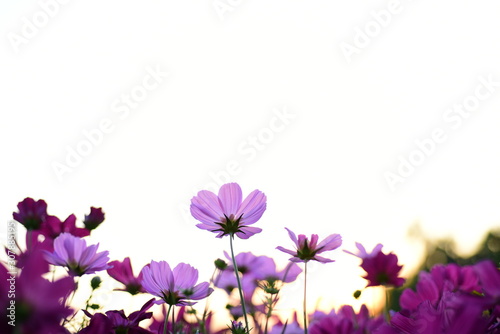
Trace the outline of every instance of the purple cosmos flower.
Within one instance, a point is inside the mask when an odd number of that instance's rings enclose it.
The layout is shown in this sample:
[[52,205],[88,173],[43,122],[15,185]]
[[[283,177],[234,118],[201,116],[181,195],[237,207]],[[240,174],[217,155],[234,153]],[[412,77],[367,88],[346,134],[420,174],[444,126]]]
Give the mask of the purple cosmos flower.
[[232,237],[236,235],[240,238],[247,239],[253,235],[262,231],[262,229],[249,226],[260,219],[266,208],[266,197],[260,190],[253,190],[242,202],[242,192],[240,186],[236,183],[229,183],[224,185],[220,188],[218,196],[209,191],[203,190],[197,193],[199,194],[192,198],[190,209],[194,218],[203,223],[195,225],[199,228],[216,233],[218,238],[228,235]]
[[51,239],[55,239],[62,233],[68,233],[73,235],[77,237],[84,237],[90,235],[89,231],[83,228],[76,227],[76,216],[72,214],[63,222],[60,221],[60,219],[54,216],[47,216],[43,225],[40,230],[40,234],[41,234]]
[[367,288],[369,286],[377,286],[381,285],[399,287],[403,285],[406,279],[399,277],[400,270],[402,269],[402,265],[398,265],[398,259],[396,255],[392,253],[386,254],[380,251],[376,255],[363,259],[361,266],[366,272],[366,276],[362,277],[368,280]]
[[44,200],[40,200],[36,201],[33,199],[28,197],[21,202],[19,202],[17,206],[20,212],[13,213],[13,218],[20,223],[25,226],[27,230],[35,230],[39,229],[41,225],[44,221],[47,216],[47,205]]
[[366,271],[366,276],[362,277],[369,281],[368,282],[367,286],[391,285],[397,287],[403,286],[405,279],[398,277],[400,270],[403,268],[397,264],[398,260],[397,256],[393,253],[385,254],[381,251],[383,244],[377,244],[373,250],[369,254],[361,243],[356,243],[356,247],[358,248],[358,253],[356,254],[346,250],[344,252],[358,257],[362,259],[361,267]]
[[310,241],[305,235],[301,234],[297,238],[294,232],[285,227],[288,232],[290,237],[295,244],[296,247],[296,251],[288,250],[278,245],[277,249],[293,256],[289,261],[296,262],[307,262],[310,260],[314,260],[323,263],[334,262],[334,260],[329,259],[316,255],[324,252],[333,250],[341,246],[342,242],[341,236],[338,234],[331,234],[318,244],[318,234],[312,234]]
[[154,299],[151,299],[143,305],[143,307],[138,311],[132,313],[127,317],[123,310],[117,311],[116,310],[108,311],[104,314],[99,313],[92,315],[88,312],[84,310],[83,312],[91,319],[89,326],[78,333],[80,334],[94,334],[98,333],[103,334],[125,333],[130,334],[154,334],[150,331],[142,328],[138,324],[143,320],[152,318],[152,312],[146,312],[154,303]]
[[136,277],[134,276],[131,264],[130,258],[126,257],[122,262],[118,261],[113,261],[108,263],[113,267],[107,270],[108,273],[111,277],[125,285],[125,289],[117,289],[117,291],[126,291],[133,295],[142,292],[146,292],[141,284],[142,278],[142,272]]
[[167,262],[163,261],[158,262],[152,261],[150,265],[143,268],[141,272],[143,278],[141,283],[144,288],[149,294],[162,298],[154,303],[158,304],[165,303],[172,305],[193,305],[197,302],[191,302],[188,300],[199,300],[208,297],[214,290],[209,287],[209,283],[205,282],[195,285],[198,279],[198,270],[187,264],[183,263],[178,264],[172,271]]
[[54,265],[67,267],[68,271],[71,276],[80,276],[86,274],[92,274],[98,271],[105,270],[112,267],[107,263],[109,260],[108,251],[97,253],[97,251],[99,244],[95,245],[87,246],[85,240],[74,236],[68,233],[63,233],[54,240],[54,252],[52,253],[44,251],[45,257],[48,262]]
[[105,217],[104,213],[101,208],[99,208],[91,207],[91,210],[89,215],[85,215],[84,222],[85,228],[90,231],[96,228],[104,221]]

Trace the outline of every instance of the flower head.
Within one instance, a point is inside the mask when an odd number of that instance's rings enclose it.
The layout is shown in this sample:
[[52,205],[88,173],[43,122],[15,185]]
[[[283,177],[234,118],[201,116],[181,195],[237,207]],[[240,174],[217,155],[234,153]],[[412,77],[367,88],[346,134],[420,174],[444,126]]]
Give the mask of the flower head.
[[85,228],[90,231],[96,228],[104,221],[105,217],[104,213],[101,208],[99,208],[91,207],[91,210],[89,215],[85,215],[84,222]]
[[122,262],[116,261],[109,262],[109,265],[112,265],[113,267],[107,270],[108,274],[116,280],[124,284],[126,289],[116,289],[119,291],[126,291],[133,295],[145,291],[141,284],[142,278],[142,272],[136,277],[134,276],[131,264],[130,258],[126,257]]
[[45,236],[51,239],[55,239],[62,233],[68,233],[73,235],[77,237],[84,237],[89,235],[90,233],[87,229],[81,228],[76,227],[76,216],[72,214],[63,222],[58,218],[54,216],[47,216],[45,221],[41,228],[40,233]]
[[260,219],[266,208],[266,197],[260,190],[253,190],[242,202],[242,192],[240,186],[236,183],[230,183],[222,185],[217,196],[212,192],[204,190],[198,192],[198,195],[192,198],[190,209],[194,218],[203,223],[196,225],[196,227],[216,233],[218,238],[228,235],[232,237],[236,234],[239,238],[246,239],[257,233],[261,232],[263,229],[249,226]]
[[25,226],[27,230],[35,230],[39,229],[41,225],[44,221],[47,216],[47,205],[44,200],[40,200],[36,201],[33,199],[28,197],[21,202],[17,205],[19,212],[13,213],[13,218],[20,223]]
[[318,244],[318,234],[312,234],[310,241],[305,235],[301,234],[297,238],[294,232],[285,227],[288,232],[290,237],[295,244],[296,250],[294,251],[286,249],[280,246],[277,247],[277,249],[293,256],[289,261],[296,262],[306,262],[312,260],[324,263],[335,261],[316,255],[324,252],[333,250],[341,246],[342,242],[341,236],[338,234],[331,234]]
[[80,276],[86,274],[92,274],[98,271],[105,270],[112,267],[107,263],[109,260],[108,251],[97,253],[97,251],[99,244],[95,245],[87,246],[85,240],[67,233],[63,233],[54,240],[54,251],[52,253],[45,251],[45,257],[48,262],[54,265],[67,267],[67,268],[71,276]]
[[356,247],[358,248],[358,253],[356,254],[346,250],[344,252],[358,257],[362,259],[361,267],[366,271],[366,276],[362,277],[369,281],[367,286],[392,285],[391,286],[399,287],[403,285],[405,281],[405,279],[398,276],[402,266],[398,265],[398,258],[394,253],[384,254],[381,250],[384,246],[381,244],[377,244],[369,254],[361,243],[356,243]]
[[208,297],[214,290],[209,287],[209,283],[205,282],[195,285],[198,279],[198,270],[187,264],[183,263],[178,264],[172,271],[167,262],[163,261],[158,262],[152,261],[150,265],[143,268],[141,272],[142,276],[142,285],[147,292],[162,299],[155,302],[156,304],[166,303],[170,305],[192,305],[196,303],[188,300],[199,300]]
[[398,265],[398,259],[396,255],[392,253],[386,254],[380,251],[376,255],[364,259],[361,266],[367,273],[364,277],[368,282],[368,286],[388,285],[398,287],[402,286],[406,282],[404,278],[399,277],[399,273],[403,266]]

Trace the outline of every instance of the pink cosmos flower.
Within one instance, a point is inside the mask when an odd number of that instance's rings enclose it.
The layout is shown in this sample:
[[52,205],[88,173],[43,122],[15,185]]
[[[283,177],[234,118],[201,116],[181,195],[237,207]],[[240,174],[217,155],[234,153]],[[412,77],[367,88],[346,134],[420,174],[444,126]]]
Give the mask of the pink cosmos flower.
[[130,258],[126,257],[122,262],[116,261],[109,262],[109,265],[112,265],[113,267],[107,270],[108,274],[116,280],[124,284],[126,289],[117,289],[117,291],[126,291],[133,295],[137,294],[141,292],[146,292],[141,284],[142,278],[142,272],[136,277],[134,276],[131,264]]
[[249,226],[260,219],[266,208],[266,197],[260,190],[254,190],[242,201],[242,192],[240,186],[236,183],[223,184],[219,191],[218,196],[209,191],[203,190],[197,193],[199,194],[192,198],[190,209],[193,217],[203,223],[196,225],[198,228],[210,231],[216,233],[218,238],[228,235],[232,237],[236,235],[240,238],[247,239],[253,235],[262,231],[262,229]]
[[89,215],[85,215],[84,222],[85,228],[90,231],[96,228],[104,221],[105,217],[104,213],[101,208],[99,208],[91,207],[91,211],[90,211]]
[[44,251],[45,257],[48,262],[54,265],[67,267],[68,271],[71,276],[81,276],[85,274],[92,274],[98,271],[105,270],[112,267],[107,263],[109,260],[108,251],[97,253],[97,251],[99,244],[95,245],[87,246],[85,240],[67,233],[63,233],[54,240],[54,252],[50,252]]
[[58,218],[54,216],[47,216],[45,221],[40,230],[41,234],[51,239],[55,239],[62,233],[68,233],[78,237],[84,237],[90,235],[90,233],[87,229],[81,228],[76,227],[76,215],[72,214],[63,222]]
[[369,254],[362,244],[356,242],[356,246],[358,249],[358,253],[356,254],[346,250],[344,252],[358,257],[362,259],[361,267],[366,271],[366,276],[363,276],[368,282],[367,286],[391,285],[392,286],[399,287],[403,285],[406,279],[398,277],[402,266],[398,265],[398,258],[394,253],[384,254],[381,250],[384,246],[381,244],[377,244]]
[[331,234],[318,244],[318,234],[312,234],[310,241],[305,235],[301,234],[297,237],[292,231],[287,228],[285,228],[288,232],[290,237],[295,244],[296,248],[295,251],[286,249],[280,246],[277,247],[277,249],[293,256],[289,261],[296,262],[306,262],[310,260],[314,260],[323,263],[334,262],[334,260],[329,259],[316,255],[324,252],[333,250],[341,246],[342,242],[341,236],[338,234]]
[[39,229],[41,225],[44,221],[47,216],[47,205],[44,200],[40,200],[36,201],[33,199],[28,197],[21,202],[19,202],[17,206],[20,212],[13,213],[13,218],[20,223],[25,226],[27,230],[35,230]]
[[143,278],[141,283],[145,290],[149,293],[162,299],[155,302],[157,304],[166,303],[170,305],[193,305],[196,303],[188,300],[199,300],[208,297],[214,290],[209,287],[209,283],[205,282],[195,285],[198,279],[198,270],[185,263],[180,263],[172,270],[166,261],[159,261],[161,262],[152,261],[150,265],[143,268],[141,272]]

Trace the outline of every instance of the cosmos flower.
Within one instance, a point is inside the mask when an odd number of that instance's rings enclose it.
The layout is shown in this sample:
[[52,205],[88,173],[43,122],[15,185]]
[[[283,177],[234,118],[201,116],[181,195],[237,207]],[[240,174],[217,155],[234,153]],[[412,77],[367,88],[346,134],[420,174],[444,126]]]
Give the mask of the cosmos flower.
[[190,211],[194,218],[202,223],[195,225],[199,228],[216,233],[218,238],[228,235],[232,237],[235,235],[243,239],[247,239],[253,235],[262,231],[262,229],[250,226],[260,219],[266,208],[266,197],[260,190],[253,190],[242,202],[242,192],[240,186],[236,183],[230,183],[222,185],[217,196],[212,192],[204,190],[200,191],[197,195],[191,199]]
[[142,328],[138,324],[143,320],[152,318],[152,312],[146,312],[154,303],[154,299],[151,299],[143,305],[141,309],[132,313],[127,317],[122,309],[121,311],[114,310],[108,311],[104,314],[101,313],[91,314],[85,310],[82,311],[91,319],[89,326],[88,326],[78,333],[80,334],[94,334],[98,333],[107,334],[117,333],[138,334],[154,334],[150,331]]
[[114,266],[107,270],[108,274],[116,280],[124,284],[126,289],[116,289],[119,291],[126,291],[133,295],[142,292],[146,292],[141,284],[142,276],[141,272],[137,277],[134,276],[131,264],[130,258],[126,257],[122,262],[116,261],[109,262],[109,265]]
[[373,250],[369,254],[361,243],[356,243],[356,247],[358,248],[358,253],[356,254],[346,250],[344,252],[358,257],[362,259],[361,267],[366,271],[366,276],[362,277],[368,280],[367,288],[369,286],[379,286],[379,285],[400,287],[404,284],[405,279],[398,276],[402,266],[398,265],[398,258],[394,253],[384,254],[381,250],[384,246],[381,244],[377,244]]
[[101,208],[99,208],[91,207],[91,210],[89,215],[85,215],[84,221],[83,222],[85,226],[86,229],[90,231],[96,228],[104,221],[105,217],[104,213]]
[[51,239],[55,239],[62,233],[68,233],[73,235],[77,237],[84,237],[90,235],[90,233],[87,229],[81,228],[76,227],[76,216],[72,214],[63,222],[58,218],[54,216],[48,216],[45,221],[40,230],[40,234],[41,234]]
[[287,228],[285,228],[288,232],[290,237],[295,244],[296,249],[295,251],[286,249],[278,245],[277,249],[293,256],[289,261],[296,262],[306,262],[313,260],[323,263],[334,262],[334,260],[329,259],[316,255],[324,252],[333,250],[341,246],[342,242],[341,236],[338,234],[331,234],[318,244],[318,234],[312,234],[310,240],[305,235],[301,234],[297,238],[294,232]]
[[45,257],[48,262],[54,265],[67,267],[68,271],[71,276],[81,276],[85,274],[92,274],[99,271],[108,269],[112,267],[107,263],[109,260],[108,251],[97,253],[97,251],[99,244],[95,245],[87,246],[85,240],[74,236],[68,233],[63,233],[54,240],[54,252],[50,252],[44,251]]
[[167,262],[163,261],[158,262],[152,261],[150,265],[143,268],[141,272],[142,276],[142,285],[147,292],[162,299],[155,302],[157,304],[166,303],[170,305],[193,305],[196,303],[189,300],[199,300],[208,297],[214,290],[209,287],[209,283],[205,282],[195,285],[198,279],[198,270],[187,264],[183,263],[178,264],[172,271]]
[[47,216],[47,205],[44,200],[40,200],[36,201],[33,199],[28,197],[21,202],[17,205],[19,212],[13,213],[13,218],[20,223],[25,226],[27,230],[35,230],[39,229]]

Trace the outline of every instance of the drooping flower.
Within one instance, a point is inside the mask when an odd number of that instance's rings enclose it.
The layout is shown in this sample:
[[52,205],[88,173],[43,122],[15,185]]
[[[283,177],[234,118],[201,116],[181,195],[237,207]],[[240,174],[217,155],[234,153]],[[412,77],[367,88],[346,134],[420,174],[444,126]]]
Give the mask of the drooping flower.
[[141,284],[142,278],[142,272],[136,277],[134,276],[131,264],[130,258],[126,257],[122,262],[118,261],[113,261],[108,263],[113,267],[107,270],[108,273],[111,277],[125,285],[125,289],[116,289],[119,291],[126,291],[133,295],[142,292],[146,292]]
[[318,234],[312,234],[310,240],[305,235],[301,234],[297,238],[294,232],[287,228],[284,228],[287,230],[290,237],[295,244],[296,249],[295,251],[283,248],[285,247],[278,246],[277,249],[293,256],[289,261],[296,262],[306,262],[313,260],[323,263],[334,262],[334,260],[328,259],[317,255],[324,252],[333,250],[341,246],[342,242],[341,236],[338,234],[331,234],[318,244]]
[[262,229],[250,226],[260,219],[266,208],[266,196],[260,190],[253,190],[242,202],[242,192],[240,186],[236,183],[223,184],[219,191],[218,196],[212,192],[204,190],[200,191],[197,195],[191,199],[190,211],[194,218],[202,223],[195,225],[199,228],[216,233],[218,238],[228,235],[232,237],[235,235],[243,239],[247,239],[253,235],[262,231]]
[[150,265],[143,268],[141,272],[142,276],[142,285],[147,292],[162,299],[155,302],[157,304],[166,303],[170,305],[194,305],[193,300],[200,300],[209,296],[213,291],[208,282],[204,282],[196,285],[198,278],[198,270],[185,263],[180,263],[172,270],[166,261],[159,261],[161,262],[152,261]]
[[91,210],[89,215],[85,215],[84,221],[83,222],[85,226],[86,229],[90,231],[96,228],[104,221],[105,217],[104,213],[101,208],[99,208],[91,207],[90,211]]
[[74,236],[68,233],[63,233],[54,240],[54,252],[51,253],[44,250],[45,257],[48,262],[54,265],[66,267],[71,276],[80,276],[86,274],[92,274],[98,271],[105,270],[112,267],[108,264],[109,259],[108,255],[108,251],[97,253],[97,251],[99,244],[87,246],[85,240]]
[[44,200],[40,200],[36,201],[33,199],[28,197],[21,202],[17,205],[19,212],[13,213],[13,218],[20,223],[25,226],[27,230],[35,230],[39,229],[47,216],[47,205]]
[[398,258],[394,253],[384,254],[381,250],[384,246],[381,244],[377,244],[373,250],[369,254],[361,243],[356,243],[356,247],[358,248],[358,253],[356,254],[346,250],[344,252],[358,257],[362,259],[361,267],[365,270],[366,274],[364,277],[368,282],[367,286],[380,286],[378,285],[401,287],[404,283],[406,279],[399,277],[399,273],[403,266],[398,265]]

